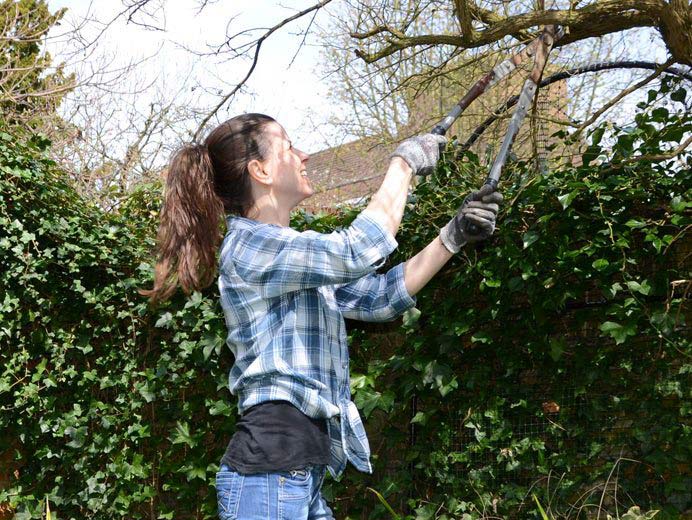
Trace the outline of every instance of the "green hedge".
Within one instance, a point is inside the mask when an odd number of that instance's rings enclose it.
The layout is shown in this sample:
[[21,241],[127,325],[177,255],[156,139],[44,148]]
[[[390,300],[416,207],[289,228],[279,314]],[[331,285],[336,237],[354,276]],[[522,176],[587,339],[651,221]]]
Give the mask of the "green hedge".
[[[601,499],[599,481],[618,486],[620,506],[665,509],[659,517],[673,518],[690,507],[690,346],[685,321],[689,282],[690,153],[666,160],[656,156],[678,145],[692,129],[684,88],[668,84],[642,104],[633,127],[600,126],[592,133],[581,166],[564,167],[538,178],[525,163],[512,163],[502,184],[506,201],[494,239],[455,258],[418,298],[419,314],[409,313],[403,322],[387,326],[350,323],[354,399],[366,418],[375,454],[375,475],[367,476],[350,469],[340,483],[329,481],[324,489],[340,518],[383,518],[391,515],[368,487],[375,488],[401,515],[416,518],[540,517],[531,493],[553,514],[576,518]],[[19,519],[40,518],[48,497],[57,518],[214,518],[213,476],[234,426],[236,409],[225,383],[233,358],[224,345],[225,329],[215,287],[151,310],[135,289],[151,285],[153,236],[156,228],[159,186],[143,186],[109,215],[77,195],[64,175],[47,158],[45,140],[0,134],[0,461],[0,504],[9,503]],[[405,217],[393,263],[403,260],[431,240],[467,192],[485,176],[476,156],[470,155],[444,165],[435,177],[417,187],[415,201]],[[354,210],[328,216],[296,215],[294,224],[324,231],[349,223]],[[602,505],[615,508],[608,492]],[[644,154],[652,160],[629,160]]]

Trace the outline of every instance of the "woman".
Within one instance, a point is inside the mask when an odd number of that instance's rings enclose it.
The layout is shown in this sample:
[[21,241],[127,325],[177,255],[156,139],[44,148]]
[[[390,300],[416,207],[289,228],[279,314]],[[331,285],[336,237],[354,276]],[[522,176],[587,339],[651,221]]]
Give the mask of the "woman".
[[[294,147],[282,127],[270,117],[260,114],[245,114],[229,120],[211,132],[203,144],[186,146],[175,155],[170,164],[159,232],[159,251],[154,288],[147,293],[154,302],[169,297],[179,284],[186,293],[209,285],[216,275],[216,256],[220,241],[219,288],[228,331],[227,342],[236,357],[229,378],[230,390],[238,399],[240,417],[216,478],[220,519],[328,519],[334,516],[319,492],[327,468],[334,477],[342,473],[348,461],[361,471],[371,472],[369,444],[358,412],[350,398],[348,354],[344,318],[377,321],[392,320],[416,303],[413,297],[465,243],[486,238],[493,232],[501,194],[486,189],[467,198],[457,214],[431,243],[411,259],[381,275],[375,273],[398,244],[394,239],[402,217],[411,178],[434,170],[444,138],[428,134],[403,141],[394,152],[382,185],[348,229],[328,234],[295,231],[289,227],[289,212],[314,192],[306,173],[308,155]],[[219,220],[226,215],[227,232],[221,243]],[[482,231],[474,236],[465,231],[471,221]]]

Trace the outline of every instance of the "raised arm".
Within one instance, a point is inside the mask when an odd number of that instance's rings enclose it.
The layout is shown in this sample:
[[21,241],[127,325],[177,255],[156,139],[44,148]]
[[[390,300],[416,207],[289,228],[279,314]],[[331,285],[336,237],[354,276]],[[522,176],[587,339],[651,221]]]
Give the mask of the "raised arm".
[[381,186],[372,197],[368,205],[363,211],[379,223],[393,235],[397,233],[403,214],[408,193],[408,189],[413,175],[413,170],[404,160],[398,157],[393,157]]
[[438,236],[423,249],[413,257],[404,263],[404,279],[406,290],[410,296],[415,296],[432,278],[452,257],[453,253],[446,248]]
[[392,235],[382,225],[365,214],[360,214],[348,228],[328,234],[322,234],[311,231],[299,232],[287,227],[255,222],[248,219],[235,219],[221,247],[220,264],[221,274],[232,278],[237,277],[265,297],[272,297],[289,292],[316,287],[351,282],[374,271],[382,264],[397,245]]
[[[467,243],[486,239],[494,233],[496,216],[502,199],[502,195],[492,190],[490,186],[485,186],[479,191],[473,193],[466,198],[458,211],[457,215],[441,230],[439,235],[422,250],[404,264],[404,279],[406,290],[410,296],[416,295],[446,263],[456,253]],[[469,223],[475,224],[480,230],[480,234],[471,234],[466,230]]]
[[433,172],[438,162],[440,147],[447,140],[442,136],[430,134],[425,134],[404,140],[396,149],[393,154],[385,177],[380,187],[364,211],[377,221],[394,235],[397,233],[405,207],[410,183],[413,175],[426,175]]

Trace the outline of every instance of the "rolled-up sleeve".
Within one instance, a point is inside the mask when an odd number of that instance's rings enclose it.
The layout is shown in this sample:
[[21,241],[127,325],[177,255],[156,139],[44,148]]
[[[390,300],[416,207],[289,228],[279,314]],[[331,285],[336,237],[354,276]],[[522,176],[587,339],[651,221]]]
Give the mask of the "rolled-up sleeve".
[[394,267],[385,274],[370,274],[356,281],[338,287],[335,291],[336,302],[345,318],[367,321],[391,321],[416,304],[416,300],[408,294],[404,281],[403,263]]
[[387,257],[397,246],[394,237],[374,219],[361,213],[348,228],[324,235],[313,231],[299,232],[290,228],[266,224],[255,224],[234,230],[227,235],[221,250],[220,267],[235,274],[265,297],[272,297],[286,293],[320,286],[346,283],[356,280],[373,272],[384,263]]

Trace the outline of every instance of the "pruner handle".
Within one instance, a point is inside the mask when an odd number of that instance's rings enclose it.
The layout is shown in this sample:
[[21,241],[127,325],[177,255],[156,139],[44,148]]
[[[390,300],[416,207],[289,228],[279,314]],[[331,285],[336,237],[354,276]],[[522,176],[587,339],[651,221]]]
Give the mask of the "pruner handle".
[[[467,234],[474,235],[478,235],[481,233],[481,229],[474,223],[466,222],[465,225],[465,230]],[[488,177],[485,182],[483,186],[487,185],[492,187],[491,192],[496,190],[498,186],[498,180],[490,177]],[[473,200],[479,200],[478,198]]]

